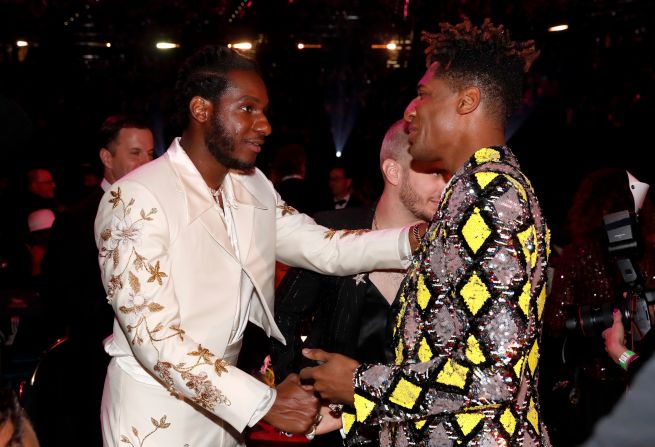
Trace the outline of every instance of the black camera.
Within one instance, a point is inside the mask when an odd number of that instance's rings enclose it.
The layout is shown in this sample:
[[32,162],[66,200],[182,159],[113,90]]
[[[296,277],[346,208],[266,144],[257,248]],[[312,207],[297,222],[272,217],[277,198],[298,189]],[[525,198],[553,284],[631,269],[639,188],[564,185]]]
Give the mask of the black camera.
[[635,235],[638,234],[636,217],[628,211],[622,211],[606,215],[603,218],[608,243],[607,247],[609,254],[614,257],[616,266],[621,275],[626,291],[625,297],[613,303],[594,304],[576,307],[565,323],[568,330],[577,330],[586,336],[594,336],[613,325],[613,310],[618,309],[621,313],[624,327],[632,334],[632,338],[636,341],[640,340],[650,329],[652,324],[648,308],[649,304],[655,304],[655,291],[644,290],[644,284],[642,275],[634,266],[632,259],[640,253],[640,245]]

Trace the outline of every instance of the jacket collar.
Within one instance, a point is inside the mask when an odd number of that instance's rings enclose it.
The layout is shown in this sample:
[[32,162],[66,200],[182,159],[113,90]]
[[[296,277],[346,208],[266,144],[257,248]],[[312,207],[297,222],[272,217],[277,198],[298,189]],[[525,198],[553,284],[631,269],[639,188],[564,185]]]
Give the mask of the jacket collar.
[[[187,212],[187,217],[189,224],[214,206],[214,200],[202,176],[179,143],[180,138],[176,137],[173,141],[167,152],[170,161],[177,176],[182,189],[186,196]],[[244,174],[228,173],[224,182],[230,182],[232,187],[229,199],[237,206],[242,205],[263,209],[267,209],[246,187],[243,183],[251,174]]]

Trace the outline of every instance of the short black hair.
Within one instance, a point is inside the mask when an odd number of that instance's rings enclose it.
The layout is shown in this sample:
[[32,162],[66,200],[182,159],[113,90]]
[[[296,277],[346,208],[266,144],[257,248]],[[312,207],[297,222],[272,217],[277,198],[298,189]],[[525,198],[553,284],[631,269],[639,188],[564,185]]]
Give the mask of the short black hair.
[[452,86],[459,89],[473,84],[480,88],[489,104],[489,112],[496,111],[503,122],[515,111],[520,104],[522,93],[523,75],[540,53],[534,47],[534,41],[518,42],[511,40],[509,32],[503,25],[496,26],[487,18],[480,27],[474,26],[467,17],[461,22],[455,25],[439,23],[440,33],[423,32],[422,39],[428,43],[428,47],[425,51],[427,58],[426,62],[428,67],[435,62],[440,62],[440,69],[436,72],[436,76],[447,81]]
[[204,47],[187,59],[181,67],[178,73],[175,90],[176,122],[183,129],[189,124],[189,103],[194,96],[199,96],[208,100],[213,103],[221,97],[228,85],[227,73],[234,71],[253,71],[260,75],[257,63],[253,60],[246,57],[237,51],[223,46],[210,45]]
[[141,116],[135,115],[120,114],[107,117],[100,127],[99,134],[99,144],[101,148],[107,148],[111,153],[110,144],[117,139],[121,129],[126,128],[148,129],[152,131],[152,129],[149,122]]

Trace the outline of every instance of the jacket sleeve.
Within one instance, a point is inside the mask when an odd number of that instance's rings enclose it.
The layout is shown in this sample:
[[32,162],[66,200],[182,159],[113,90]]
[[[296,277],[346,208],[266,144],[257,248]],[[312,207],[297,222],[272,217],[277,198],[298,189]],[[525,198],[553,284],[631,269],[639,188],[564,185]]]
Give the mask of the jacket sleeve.
[[408,239],[408,228],[372,231],[367,229],[349,230],[335,230],[318,225],[309,216],[299,213],[287,204],[276,194],[276,228],[277,232],[276,253],[277,259],[288,265],[308,269],[323,274],[341,276],[382,269],[399,269],[408,267],[411,254]]
[[[401,296],[394,338],[396,365],[360,365],[354,376],[356,420],[370,424],[379,421],[420,421],[430,416],[456,414],[461,418],[470,410],[495,411],[516,400],[536,373],[538,357],[538,328],[545,297],[544,277],[533,272],[545,267],[547,237],[545,231],[539,236],[531,215],[525,191],[516,180],[497,184],[504,194],[481,194],[472,187],[462,188],[471,192],[459,202],[461,209],[450,209],[446,222],[427,237],[432,243],[422,245],[418,264],[410,272]],[[441,268],[445,268],[452,283],[435,287],[435,282]],[[443,252],[435,252],[435,239],[443,248]],[[512,215],[512,219],[501,219],[502,214]],[[501,418],[509,416],[501,411]]]
[[171,237],[167,217],[157,199],[143,186],[135,182],[125,181],[107,191],[100,204],[95,227],[103,283],[117,319],[135,357],[145,369],[172,393],[171,399],[182,397],[215,414],[240,431],[244,429],[259,406],[270,393],[270,388],[253,377],[229,364],[186,334],[185,324],[180,315],[179,302],[176,294],[169,250]]

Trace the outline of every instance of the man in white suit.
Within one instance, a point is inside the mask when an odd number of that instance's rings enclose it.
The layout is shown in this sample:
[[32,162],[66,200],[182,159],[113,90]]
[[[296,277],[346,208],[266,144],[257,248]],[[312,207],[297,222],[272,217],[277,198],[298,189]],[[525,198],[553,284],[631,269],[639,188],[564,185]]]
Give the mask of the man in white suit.
[[264,175],[254,167],[257,154],[272,129],[264,113],[268,102],[266,89],[254,62],[225,47],[207,47],[190,58],[179,71],[176,92],[184,130],[162,157],[134,171],[113,185],[101,201],[95,225],[103,281],[116,316],[112,337],[106,341],[106,351],[113,357],[108,370],[101,413],[105,446],[243,446],[241,432],[261,419],[282,430],[300,434],[311,430],[319,404],[310,387],[302,386],[294,374],[273,390],[235,366],[247,320],[263,328],[269,336],[285,341],[273,319],[273,283],[276,258],[284,263],[338,276],[369,270],[406,267],[412,246],[417,245],[418,227],[368,233],[328,230],[284,203]]

